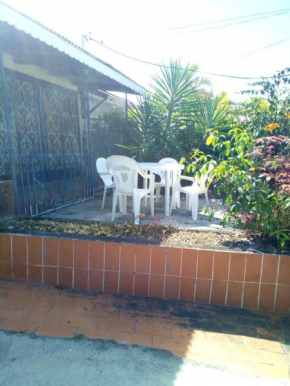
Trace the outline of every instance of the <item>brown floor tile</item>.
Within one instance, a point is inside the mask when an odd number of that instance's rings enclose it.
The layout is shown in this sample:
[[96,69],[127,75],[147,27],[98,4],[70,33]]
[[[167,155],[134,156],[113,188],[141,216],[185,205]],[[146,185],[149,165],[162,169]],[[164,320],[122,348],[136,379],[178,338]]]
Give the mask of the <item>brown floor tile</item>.
[[180,294],[180,300],[193,302],[194,297],[195,280],[194,278],[186,277],[181,277]]
[[111,271],[119,271],[120,263],[120,244],[116,243],[109,242],[105,243],[105,269]]
[[243,281],[244,279],[245,263],[246,255],[243,253],[231,253],[230,260],[230,273],[229,280],[232,281]]
[[26,311],[14,309],[5,309],[4,312],[1,312],[1,319],[5,320],[18,321],[23,320],[26,315]]
[[29,266],[28,269],[28,282],[33,283],[42,283],[42,272],[43,268],[38,266]]
[[59,264],[59,243],[57,238],[50,238],[46,237],[44,238],[43,239],[43,264],[46,266],[58,266]]
[[0,266],[0,278],[2,279],[6,279],[11,280],[12,278],[12,264],[10,263],[1,263]]
[[136,323],[135,329],[134,332],[145,335],[155,336],[164,337],[168,337],[168,339],[171,335],[171,332],[169,327],[165,328],[167,327],[161,326],[148,324],[142,323]]
[[290,285],[290,256],[282,256],[281,254],[280,259],[280,266],[279,271],[278,284],[286,285]]
[[258,377],[263,378],[269,378],[282,379],[289,380],[289,372],[287,367],[270,365],[268,364],[255,363],[254,366]]
[[86,336],[91,339],[111,340],[113,340],[115,335],[115,331],[100,330],[90,327],[85,326],[81,326],[78,330],[78,334],[82,334]]
[[264,257],[263,262],[263,266],[261,282],[264,283],[271,283],[275,284],[277,279],[277,273],[279,256],[277,255],[269,255],[265,254]]
[[165,292],[164,296],[167,300],[168,299],[178,300],[179,296],[180,282],[180,277],[166,276],[165,281]]
[[89,271],[84,269],[74,269],[74,288],[79,289],[88,289],[88,285]]
[[197,250],[189,249],[183,249],[182,264],[182,276],[195,278],[196,276],[197,255],[198,251]]
[[36,331],[39,325],[40,324],[35,322],[31,322],[20,320],[22,321],[8,320],[3,320],[1,321],[0,322],[0,328],[2,329],[20,332],[25,332],[30,333]]
[[164,285],[164,281],[165,279],[163,275],[153,275],[153,273],[150,277],[149,296],[160,298],[163,298]]
[[43,280],[44,284],[54,286],[58,285],[57,284],[57,268],[55,267],[44,267],[43,269],[44,273]]
[[215,252],[214,257],[214,269],[213,280],[218,280],[216,281],[224,280],[228,280],[228,276],[229,262],[230,253],[228,252]]
[[231,355],[230,348],[224,345],[220,344],[204,344],[203,342],[195,341],[190,341],[188,344],[188,348],[187,350],[192,353],[207,355],[211,356],[214,362],[215,358],[229,358],[233,357]]
[[247,254],[247,259],[246,270],[245,281],[248,282],[260,282],[261,274],[262,255],[260,254]]
[[185,329],[178,327],[172,327],[171,330],[171,337],[175,339],[183,339],[189,341],[187,342],[196,341],[207,343],[208,342],[206,332],[198,330],[192,329]]
[[284,350],[281,344],[280,343],[262,339],[247,337],[244,336],[243,339],[244,342],[246,347],[251,348],[263,350],[265,351],[277,353],[284,354]]
[[91,242],[90,245],[89,269],[103,269],[104,267],[104,252],[105,244],[102,242]]
[[95,291],[102,292],[103,290],[103,282],[104,272],[100,270],[90,270],[89,273],[89,290],[91,291]]
[[213,271],[212,273],[213,263],[213,258],[214,252],[212,251],[200,250],[198,254],[198,265],[197,278],[200,279],[212,279]]
[[157,336],[153,336],[153,348],[161,349],[165,350],[183,352],[188,352],[188,345],[186,340],[175,339]]
[[240,347],[244,347],[245,346],[241,336],[231,335],[221,333],[207,332],[206,334],[208,342],[211,343],[215,343],[228,345]]
[[150,265],[150,260],[151,248],[147,246],[141,245],[136,245],[136,272],[139,273],[149,273]]
[[139,296],[148,296],[149,274],[137,274],[136,272],[135,276],[134,291],[134,295]]
[[182,249],[178,248],[167,248],[166,265],[166,275],[181,276],[181,257]]
[[0,263],[11,263],[11,235],[1,234],[0,235]]
[[197,279],[196,288],[195,301],[201,303],[209,303],[210,296],[211,282],[210,280]]
[[271,360],[267,352],[264,351],[259,349],[245,348],[240,348],[236,347],[234,348],[230,348],[231,354],[232,354],[232,358],[239,361],[251,362],[258,363],[262,363],[271,364]]
[[165,273],[165,256],[166,248],[162,247],[152,247],[151,258],[151,273],[154,274],[159,274],[164,275]]
[[14,264],[13,267],[13,280],[18,281],[26,282],[27,280],[27,265],[21,264]]
[[36,335],[43,336],[55,337],[68,338],[72,338],[77,332],[77,328],[68,326],[64,326],[59,323],[50,323],[52,324],[47,323],[47,324],[43,323],[36,331]]
[[101,320],[98,324],[98,329],[101,330],[107,330],[117,332],[125,332],[129,333],[133,331],[134,327],[134,323],[132,322],[122,322],[114,320]]
[[273,365],[284,366],[288,366],[288,363],[287,354],[283,354],[271,352],[268,352],[269,356],[273,364]]
[[248,362],[237,361],[232,359],[227,359],[214,357],[213,364],[214,365],[222,366],[226,371],[237,374],[249,376],[255,378],[256,378],[256,372],[253,364]]
[[259,284],[257,283],[245,283],[244,289],[243,306],[243,307],[253,309],[257,309],[258,305],[258,300]]
[[31,265],[42,265],[42,238],[40,237],[27,237],[27,244],[28,260],[28,264]]
[[152,347],[153,341],[153,340],[152,336],[147,335],[127,333],[121,332],[116,332],[114,338],[114,340],[118,342],[118,343],[134,345],[138,345],[146,347]]
[[59,239],[59,263],[60,267],[67,267],[72,268],[73,266],[73,240],[69,239]]
[[13,235],[12,238],[12,250],[13,264],[27,264],[27,251],[26,240],[27,240],[26,236],[19,236]]
[[120,282],[119,293],[121,294],[125,294],[132,295],[133,293],[133,288],[134,274],[132,273],[121,272],[120,277]]
[[124,245],[121,245],[121,251],[120,264],[121,272],[128,272],[132,273],[134,272],[135,258],[135,245],[126,244],[122,244]]
[[188,352],[184,351],[186,352],[173,351],[173,355],[174,354],[182,358],[195,361],[196,362],[204,364],[210,364],[212,363],[212,359],[210,355],[195,354]]

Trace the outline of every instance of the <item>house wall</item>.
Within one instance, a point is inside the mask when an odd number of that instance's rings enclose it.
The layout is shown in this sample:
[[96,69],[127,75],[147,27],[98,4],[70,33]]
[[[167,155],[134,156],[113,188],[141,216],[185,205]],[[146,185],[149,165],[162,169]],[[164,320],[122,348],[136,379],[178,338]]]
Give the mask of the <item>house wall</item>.
[[48,71],[40,67],[35,65],[19,64],[14,62],[14,57],[9,54],[4,52],[3,58],[4,62],[4,66],[9,69],[19,72],[50,83],[70,89],[74,91],[78,91],[77,86],[73,85],[68,78],[52,76]]

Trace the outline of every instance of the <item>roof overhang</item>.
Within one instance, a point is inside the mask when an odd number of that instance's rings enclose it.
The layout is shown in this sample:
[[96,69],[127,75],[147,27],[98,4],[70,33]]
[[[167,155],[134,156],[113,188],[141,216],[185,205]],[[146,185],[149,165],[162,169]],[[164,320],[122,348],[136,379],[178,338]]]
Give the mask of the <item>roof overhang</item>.
[[113,67],[90,54],[60,35],[37,22],[6,5],[0,1],[0,42],[2,50],[11,54],[21,63],[38,65],[59,76],[70,76],[75,83],[82,83],[86,75],[91,88],[119,92],[124,92],[130,94],[140,94],[143,90],[141,86]]

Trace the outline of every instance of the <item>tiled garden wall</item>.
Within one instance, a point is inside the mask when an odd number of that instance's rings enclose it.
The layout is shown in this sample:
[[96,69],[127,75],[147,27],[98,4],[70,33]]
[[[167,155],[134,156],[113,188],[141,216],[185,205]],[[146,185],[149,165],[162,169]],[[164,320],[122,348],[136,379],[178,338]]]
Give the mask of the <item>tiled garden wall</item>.
[[0,234],[0,278],[12,280],[89,290],[109,293],[156,297],[222,305],[274,311],[289,312],[290,304],[290,256],[188,249],[82,240],[63,238]]

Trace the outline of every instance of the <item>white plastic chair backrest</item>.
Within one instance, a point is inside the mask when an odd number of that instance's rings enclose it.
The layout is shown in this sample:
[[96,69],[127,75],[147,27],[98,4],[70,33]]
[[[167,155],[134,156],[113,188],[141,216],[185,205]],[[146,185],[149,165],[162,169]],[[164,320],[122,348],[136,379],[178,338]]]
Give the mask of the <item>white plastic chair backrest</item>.
[[117,156],[112,156],[107,158],[106,165],[111,174],[113,175],[117,193],[128,194],[133,195],[133,188],[136,187],[137,179],[139,173],[142,173],[142,170],[136,161],[128,157],[124,156],[120,156],[116,155]]
[[210,173],[212,171],[213,167],[210,167],[208,171],[204,174],[203,173],[200,177],[196,176],[195,179],[195,180],[199,185],[199,187],[200,193],[205,192],[207,192],[208,188],[208,186],[206,186],[206,183]]
[[[178,161],[174,160],[176,159],[171,158],[167,157],[169,158],[164,158],[159,161],[158,163],[161,164],[178,164]],[[164,179],[165,177],[165,172],[163,171],[158,172],[159,176],[160,174],[161,179]]]
[[102,179],[105,185],[110,185],[113,183],[113,179],[111,175],[110,176],[109,171],[106,166],[106,159],[101,157],[96,160],[96,167],[97,171]]

